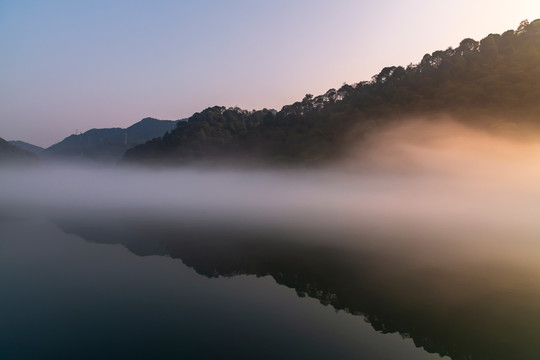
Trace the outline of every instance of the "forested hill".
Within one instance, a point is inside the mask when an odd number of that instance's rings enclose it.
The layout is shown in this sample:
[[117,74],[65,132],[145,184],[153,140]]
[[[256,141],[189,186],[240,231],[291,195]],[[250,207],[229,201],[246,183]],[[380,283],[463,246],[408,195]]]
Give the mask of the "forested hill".
[[125,151],[133,146],[141,144],[151,139],[163,136],[164,133],[174,128],[177,120],[160,120],[152,118],[145,118],[127,128],[92,129],[81,134],[75,134],[68,137],[46,149],[39,154],[45,159],[69,159],[81,161],[82,160],[114,163],[120,159]]
[[37,155],[42,152],[44,148],[19,140],[14,140],[12,141],[8,141],[9,143],[25,150],[33,153]]
[[474,125],[487,128],[510,127],[516,123],[540,124],[540,19],[531,22],[523,21],[516,30],[510,30],[500,34],[491,34],[480,41],[465,38],[457,47],[426,54],[418,64],[386,67],[370,80],[330,90],[319,96],[306,95],[302,101],[286,106],[276,113],[266,109],[252,112],[234,108],[213,107],[197,113],[164,136],[128,150],[124,156],[124,161],[139,162],[168,162],[181,164],[202,160],[241,159],[278,163],[314,163],[337,158],[351,141],[358,141],[370,131],[391,122],[417,115],[428,116],[446,114]]
[[11,164],[38,164],[38,156],[31,152],[23,149],[17,146],[11,144],[7,141],[0,137],[0,165]]

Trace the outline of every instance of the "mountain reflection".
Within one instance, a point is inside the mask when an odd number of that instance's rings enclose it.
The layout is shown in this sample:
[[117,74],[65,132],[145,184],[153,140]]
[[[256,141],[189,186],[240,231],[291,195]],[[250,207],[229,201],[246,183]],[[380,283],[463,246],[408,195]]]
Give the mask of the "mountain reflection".
[[373,246],[373,239],[357,239],[356,246],[344,245],[351,243],[320,238],[325,236],[291,231],[249,228],[237,226],[191,222],[171,224],[124,220],[64,219],[56,221],[62,229],[95,243],[121,244],[138,256],[161,255],[177,258],[200,274],[209,277],[229,277],[241,274],[273,277],[277,283],[295,289],[299,297],[307,296],[317,299],[322,303],[355,315],[361,315],[379,332],[388,333],[397,332],[404,337],[412,338],[416,345],[430,352],[449,356],[453,359],[540,359],[540,294],[535,270],[511,261],[466,261],[464,256],[439,248],[433,251],[425,241],[409,241],[399,246]]

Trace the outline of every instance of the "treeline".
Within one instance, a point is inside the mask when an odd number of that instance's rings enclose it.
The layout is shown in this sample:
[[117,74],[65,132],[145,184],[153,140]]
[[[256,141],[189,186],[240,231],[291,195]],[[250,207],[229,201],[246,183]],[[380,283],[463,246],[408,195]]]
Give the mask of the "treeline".
[[178,122],[174,130],[166,132],[163,137],[154,139],[128,150],[124,156],[124,160],[131,161],[158,161],[178,163],[185,163],[207,159],[220,159],[229,158],[234,155],[246,158],[243,150],[251,146],[249,139],[252,132],[264,122],[271,122],[275,117],[276,111],[265,109],[258,111],[248,111],[237,108],[228,108],[216,106],[195,114],[186,121]]
[[426,54],[417,65],[386,67],[370,80],[329,90],[321,96],[306,95],[303,100],[283,107],[279,112],[265,109],[260,111],[247,111],[236,108],[213,107],[195,114],[186,122],[180,122],[176,128],[163,136],[128,150],[124,156],[124,161],[165,161],[180,163],[203,160],[248,160],[275,163],[317,163],[337,158],[351,141],[358,141],[372,130],[391,122],[412,116],[432,116],[448,114],[475,126],[495,128],[511,127],[517,123],[540,124],[540,19],[531,22],[523,21],[516,30],[510,30],[501,34],[491,34],[480,41],[465,38],[458,47]]

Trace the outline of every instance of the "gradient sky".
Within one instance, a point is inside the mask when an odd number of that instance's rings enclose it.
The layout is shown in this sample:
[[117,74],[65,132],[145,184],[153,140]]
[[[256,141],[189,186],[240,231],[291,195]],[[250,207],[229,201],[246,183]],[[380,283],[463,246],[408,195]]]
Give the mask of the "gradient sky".
[[301,100],[306,93],[319,94],[343,84],[368,80],[385,66],[417,64],[425,53],[457,46],[463,38],[470,37],[479,40],[489,34],[517,28],[521,20],[540,18],[540,1],[473,1],[469,0],[439,1],[410,0],[406,1],[233,0],[161,1],[54,1],[0,0],[0,137],[10,140],[18,139],[42,146],[50,146],[75,132],[104,127],[126,127],[148,116],[164,119],[180,119],[213,105],[236,106],[248,109],[275,108]]

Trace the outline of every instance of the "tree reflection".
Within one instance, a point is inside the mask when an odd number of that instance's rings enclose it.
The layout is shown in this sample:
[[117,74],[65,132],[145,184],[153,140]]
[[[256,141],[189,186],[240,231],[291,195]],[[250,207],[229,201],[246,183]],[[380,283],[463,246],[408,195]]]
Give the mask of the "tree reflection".
[[[338,242],[296,232],[259,230],[204,223],[190,223],[170,224],[111,220],[90,222],[87,218],[81,221],[65,219],[57,222],[65,231],[73,233],[91,242],[121,244],[137,255],[165,255],[177,258],[200,274],[209,277],[229,277],[241,274],[273,277],[277,283],[295,289],[299,297],[308,296],[319,300],[323,304],[363,317],[378,331],[384,333],[398,333],[413,340],[416,345],[430,352],[449,356],[453,359],[540,359],[540,297],[537,291],[528,287],[514,287],[512,292],[493,285],[490,277],[509,276],[516,285],[522,277],[532,276],[513,264],[464,265],[458,261],[418,263],[401,251],[365,246],[345,246],[346,242]],[[419,245],[411,245],[410,251],[419,250]]]

